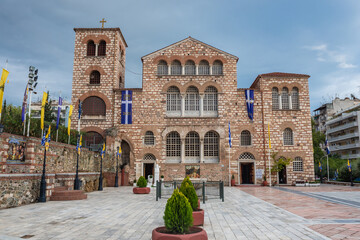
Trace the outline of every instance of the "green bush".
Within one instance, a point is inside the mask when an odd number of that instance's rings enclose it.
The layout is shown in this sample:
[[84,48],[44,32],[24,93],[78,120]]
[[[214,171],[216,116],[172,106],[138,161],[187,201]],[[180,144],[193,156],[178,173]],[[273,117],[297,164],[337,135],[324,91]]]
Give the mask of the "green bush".
[[147,186],[147,180],[142,176],[138,179],[137,183],[137,187],[143,188]]
[[180,189],[186,186],[185,185],[187,182],[190,186],[194,186],[193,185],[189,177],[185,177],[181,184]]
[[173,233],[177,233],[182,234],[188,231],[190,226],[192,226],[193,223],[192,208],[187,198],[177,189],[175,189],[170,199],[168,199],[165,210],[164,217],[163,217],[166,229]]
[[194,211],[196,211],[198,207],[198,197],[196,193],[195,188],[194,189],[193,185],[189,185],[186,181],[185,183],[182,187],[181,185],[180,192],[183,193],[188,199],[189,203],[190,203],[193,210]]
[[[339,170],[339,178],[341,181],[350,182],[350,177],[351,173],[348,171],[347,162],[345,166],[344,164]],[[357,178],[360,177],[360,173],[356,164],[353,164],[355,162],[352,162],[352,177],[353,181]],[[323,176],[327,174],[325,173],[323,173]]]

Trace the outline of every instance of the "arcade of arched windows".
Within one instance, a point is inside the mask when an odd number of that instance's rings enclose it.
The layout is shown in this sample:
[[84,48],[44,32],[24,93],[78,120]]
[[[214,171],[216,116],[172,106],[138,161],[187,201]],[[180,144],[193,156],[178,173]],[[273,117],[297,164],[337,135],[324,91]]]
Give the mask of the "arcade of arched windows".
[[160,60],[157,64],[157,75],[223,75],[223,62],[219,60],[214,60],[211,64],[206,60],[202,60],[197,64],[192,60],[187,60],[184,65],[178,60],[174,60],[168,63],[168,62],[164,60]]
[[87,43],[87,56],[106,56],[106,41],[102,40],[98,43],[96,43],[92,40],[89,40]]
[[278,87],[273,87],[272,90],[272,109],[275,110],[298,110],[300,109],[299,96],[299,90],[297,87],[293,87],[289,93],[289,88],[285,87],[283,87],[280,91]]

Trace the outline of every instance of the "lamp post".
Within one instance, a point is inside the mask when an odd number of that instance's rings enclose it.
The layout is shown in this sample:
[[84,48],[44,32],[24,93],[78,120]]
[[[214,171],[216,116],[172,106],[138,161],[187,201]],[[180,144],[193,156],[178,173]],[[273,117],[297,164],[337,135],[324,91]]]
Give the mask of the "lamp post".
[[102,174],[102,168],[103,156],[103,152],[104,151],[100,150],[101,151],[100,154],[101,160],[100,165],[100,169],[99,184],[98,191],[102,191],[103,189],[103,185],[102,187],[103,183]]
[[118,167],[119,153],[118,155],[119,151],[119,146],[117,147],[116,158],[116,170],[115,183],[115,187],[118,187]]
[[[45,178],[46,168],[46,154],[48,146],[47,143],[48,145],[47,138],[46,140],[44,136],[43,137],[42,141],[44,141],[45,148],[44,153],[43,169],[42,174],[40,186],[40,193],[39,202],[46,202],[46,182]],[[49,126],[46,126],[45,129],[45,133],[46,133]]]
[[76,174],[74,182],[74,190],[80,190],[80,181],[78,175],[79,160],[80,144],[80,134],[78,135],[77,144],[78,142],[77,151],[77,159],[76,170]]

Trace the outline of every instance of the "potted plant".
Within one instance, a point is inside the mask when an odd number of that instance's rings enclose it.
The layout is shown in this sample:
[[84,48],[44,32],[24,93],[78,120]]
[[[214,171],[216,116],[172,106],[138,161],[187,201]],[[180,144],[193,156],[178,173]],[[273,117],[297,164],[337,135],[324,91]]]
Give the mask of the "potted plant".
[[172,195],[168,200],[166,206],[163,219],[164,219],[165,226],[156,228],[152,231],[152,240],[159,240],[166,239],[179,240],[192,239],[203,240],[207,240],[208,238],[205,230],[199,227],[191,227],[193,222],[192,212],[192,208],[187,198],[177,189],[175,189]]
[[263,180],[263,184],[262,185],[264,186],[268,186],[267,177],[266,179],[266,174],[264,174]]
[[137,183],[137,187],[134,187],[133,189],[133,193],[136,194],[148,194],[150,193],[150,189],[151,188],[147,187],[147,183],[146,179],[142,176],[138,179]]
[[231,186],[235,186],[235,177],[233,173],[232,175],[231,182]]
[[164,175],[161,175],[161,181],[164,181]]
[[193,222],[193,226],[203,226],[204,224],[204,210],[198,208],[199,203],[198,205],[199,200],[194,187],[193,186],[193,185],[188,177],[186,177],[183,181],[180,188],[180,192],[184,194],[188,199],[193,211],[192,210]]

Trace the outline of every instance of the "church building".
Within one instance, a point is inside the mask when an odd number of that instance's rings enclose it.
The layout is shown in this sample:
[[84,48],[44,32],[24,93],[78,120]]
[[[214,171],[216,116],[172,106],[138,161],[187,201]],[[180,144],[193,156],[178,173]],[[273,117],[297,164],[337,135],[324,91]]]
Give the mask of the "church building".
[[[75,43],[72,90],[72,105],[77,113],[79,99],[82,103],[81,131],[86,132],[83,145],[93,150],[105,140],[107,144],[107,152],[115,153],[117,145],[122,147],[122,166],[127,174],[129,183],[141,176],[154,175],[155,163],[160,167],[160,175],[164,175],[165,180],[182,179],[187,173],[193,178],[204,179],[208,181],[229,181],[229,174],[234,175],[236,184],[262,184],[265,173],[269,182],[269,139],[271,143],[271,152],[277,152],[276,158],[291,158],[292,160],[281,172],[272,174],[272,181],[281,184],[292,184],[296,181],[314,181],[314,171],[310,106],[308,81],[309,75],[278,72],[259,74],[249,88],[237,88],[237,67],[238,57],[191,37],[179,41],[142,57],[142,88],[125,88],[125,71],[127,42],[119,28],[75,28]],[[78,121],[78,114],[72,114],[72,128],[77,129]],[[229,125],[231,130],[231,149],[229,145]],[[275,164],[271,158],[271,167]]]

